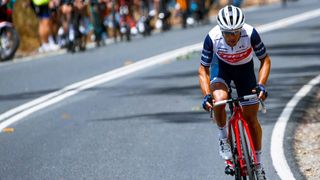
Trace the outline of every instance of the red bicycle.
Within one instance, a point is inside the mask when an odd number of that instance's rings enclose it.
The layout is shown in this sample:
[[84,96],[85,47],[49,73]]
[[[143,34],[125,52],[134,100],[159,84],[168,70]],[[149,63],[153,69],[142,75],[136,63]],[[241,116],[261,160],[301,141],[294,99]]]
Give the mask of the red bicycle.
[[[244,119],[240,101],[244,100],[248,100],[257,98],[257,94],[251,94],[253,95],[242,96],[244,97],[233,98],[226,100],[217,102],[212,106],[219,106],[223,105],[228,104],[231,112],[231,116],[228,121],[228,125],[229,131],[228,136],[232,154],[234,158],[228,164],[225,170],[225,173],[233,176],[234,174],[236,180],[246,180],[248,176],[250,180],[257,180],[257,175],[255,167],[257,163],[256,155],[248,125]],[[259,99],[260,104],[261,103],[263,111],[264,113],[266,110],[263,101]],[[212,110],[211,115],[212,117]]]

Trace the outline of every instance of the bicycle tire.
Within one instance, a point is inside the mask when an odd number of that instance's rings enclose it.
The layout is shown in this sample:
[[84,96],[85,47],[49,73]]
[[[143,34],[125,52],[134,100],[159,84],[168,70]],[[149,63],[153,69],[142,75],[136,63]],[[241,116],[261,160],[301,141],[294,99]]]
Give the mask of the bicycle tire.
[[7,26],[2,29],[1,30],[0,34],[0,38],[2,38],[2,36],[7,36],[4,34],[9,33],[11,34],[11,38],[9,40],[11,45],[7,50],[0,42],[0,60],[3,61],[7,61],[13,58],[19,46],[20,42],[19,36],[16,30],[12,27]]
[[238,121],[238,123],[240,138],[243,155],[245,159],[247,171],[247,174],[249,178],[249,180],[253,180],[257,179],[255,177],[253,163],[252,150],[250,145],[250,141],[248,141],[247,137],[248,137],[246,133],[247,133],[244,126],[243,125],[241,121]]
[[235,180],[241,180],[241,174],[240,161],[239,163],[237,148],[235,135],[234,131],[232,127],[230,127],[229,132],[231,132],[230,142],[230,146],[232,154],[234,166],[234,172]]

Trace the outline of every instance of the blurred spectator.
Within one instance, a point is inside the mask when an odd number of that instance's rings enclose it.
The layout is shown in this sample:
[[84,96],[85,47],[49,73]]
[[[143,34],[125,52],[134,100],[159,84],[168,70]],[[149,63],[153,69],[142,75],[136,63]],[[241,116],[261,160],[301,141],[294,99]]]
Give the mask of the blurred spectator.
[[107,8],[107,12],[105,18],[104,16],[104,21],[103,23],[106,28],[107,26],[108,31],[108,35],[109,37],[113,36],[116,43],[117,39],[117,36],[120,35],[120,19],[119,6],[119,2],[115,0],[106,0]]
[[189,1],[187,0],[176,0],[176,5],[175,9],[179,11],[179,12],[182,17],[182,27],[185,28],[187,27],[187,18],[189,14]]
[[52,36],[49,36],[49,42],[53,42],[57,43],[57,39],[56,36],[58,32],[59,28],[61,25],[60,15],[59,11],[60,5],[60,0],[50,0],[49,5],[50,14],[52,25]]
[[242,2],[242,0],[230,0],[234,6],[239,7],[241,6]]
[[74,0],[73,9],[72,11],[71,24],[73,27],[75,32],[74,37],[75,35],[73,42],[74,46],[78,46],[80,49],[80,51],[82,51],[86,49],[86,41],[89,29],[88,16],[87,10],[88,8],[88,4],[86,1],[80,0]]
[[41,45],[39,49],[39,52],[47,52],[57,50],[59,49],[59,46],[55,44],[54,40],[53,42],[52,22],[50,17],[49,4],[50,0],[32,0],[31,6],[32,6],[39,20],[38,32],[39,34]]
[[7,3],[11,0],[0,0],[0,21],[7,21],[12,22],[12,13],[11,9],[8,9],[7,7]]
[[[62,47],[66,47],[68,43],[69,36],[71,36],[72,36],[72,32],[74,32],[74,30],[72,26],[70,26],[71,18],[72,14],[72,10],[73,0],[61,0],[60,5],[61,18],[62,28],[60,28],[58,32],[59,36],[59,45]],[[71,34],[69,35],[69,32],[71,32]]]
[[[128,26],[131,34],[135,35],[139,32],[138,31],[136,27],[136,23],[135,20],[133,16],[133,9],[134,1],[132,0],[119,0],[120,12],[120,27],[123,28],[124,26]],[[125,32],[122,30],[121,30],[121,31]]]
[[104,42],[106,38],[106,31],[104,23],[104,19],[107,8],[107,2],[102,0],[90,0],[90,5],[91,21],[93,25],[94,34],[94,38],[93,38],[96,43],[97,46],[104,45]]

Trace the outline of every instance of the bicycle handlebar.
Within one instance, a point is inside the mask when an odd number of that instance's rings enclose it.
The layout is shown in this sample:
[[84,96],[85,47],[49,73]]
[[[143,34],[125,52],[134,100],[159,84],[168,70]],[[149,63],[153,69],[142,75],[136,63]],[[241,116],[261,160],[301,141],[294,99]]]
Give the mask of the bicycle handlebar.
[[261,103],[261,108],[263,114],[264,112],[264,115],[267,111],[267,109],[263,100],[261,99],[259,99],[260,105]]
[[[234,98],[233,98],[226,100],[220,101],[213,104],[213,107],[215,107],[227,104],[228,103],[238,102],[242,100],[246,100],[253,99],[258,97],[257,94],[253,94],[249,95],[246,95],[242,97]],[[258,99],[260,104],[261,104],[261,109],[263,113],[266,113],[267,111],[265,104],[262,99],[258,98],[260,99]]]
[[246,95],[242,97],[234,98],[233,98],[226,100],[220,101],[213,104],[213,107],[224,105],[228,103],[235,102],[242,100],[247,100],[257,98],[257,94],[254,94],[250,95]]

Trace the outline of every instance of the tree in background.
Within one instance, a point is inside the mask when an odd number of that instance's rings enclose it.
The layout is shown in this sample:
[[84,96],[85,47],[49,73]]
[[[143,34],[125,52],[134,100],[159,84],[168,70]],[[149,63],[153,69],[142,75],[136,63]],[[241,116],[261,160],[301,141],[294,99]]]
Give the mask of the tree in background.
[[17,0],[15,4],[14,5],[13,22],[16,29],[19,34],[20,40],[20,46],[18,50],[19,51],[18,53],[28,54],[37,50],[40,45],[40,42],[38,34],[38,20],[34,12],[31,8],[26,8],[26,4],[30,4],[30,0]]

